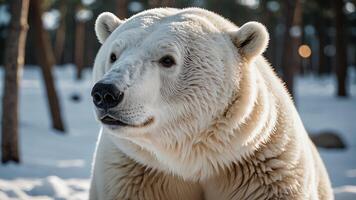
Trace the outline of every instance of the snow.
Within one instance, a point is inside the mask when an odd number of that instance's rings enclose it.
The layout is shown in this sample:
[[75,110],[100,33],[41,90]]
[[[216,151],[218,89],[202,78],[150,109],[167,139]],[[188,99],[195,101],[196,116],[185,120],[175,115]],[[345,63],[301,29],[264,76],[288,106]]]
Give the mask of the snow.
[[[89,180],[92,156],[94,150],[99,127],[98,123],[95,121],[90,99],[91,84],[89,80],[91,79],[91,71],[84,71],[84,81],[74,81],[75,73],[71,65],[55,69],[56,80],[64,121],[67,131],[64,135],[51,129],[50,113],[47,107],[47,102],[45,90],[39,68],[35,67],[26,67],[23,74],[23,79],[21,84],[20,111],[20,143],[22,160],[22,164],[18,166],[14,164],[0,165],[0,199],[54,199],[58,200],[67,199],[87,199],[87,194],[89,187]],[[74,94],[78,94],[82,97],[80,102],[73,102],[70,97]],[[1,78],[4,72],[1,71]],[[1,80],[1,89],[3,84]]]
[[[73,65],[68,65],[55,68],[56,83],[62,109],[62,113],[67,130],[64,135],[51,129],[51,125],[44,86],[39,68],[32,66],[26,66],[21,84],[20,113],[20,148],[22,161],[21,165],[10,164],[0,165],[0,200],[22,199],[31,200],[45,200],[49,199],[62,200],[66,199],[73,200],[87,199],[92,155],[94,151],[99,126],[94,117],[90,96],[91,84],[91,70],[85,70],[83,81],[74,81],[75,71]],[[318,78],[312,76],[298,77],[296,85],[296,101],[299,112],[307,130],[312,134],[325,130],[337,131],[346,142],[348,147],[346,150],[335,150],[319,149],[332,181],[336,199],[341,200],[356,199],[356,125],[355,121],[356,117],[356,73],[352,71],[350,80],[352,84],[350,89],[353,98],[343,99],[335,97],[334,79],[330,77]],[[79,94],[81,99],[78,103],[70,99],[75,94]],[[0,77],[3,77],[3,71],[1,67]],[[1,81],[0,88],[3,88],[3,81]],[[4,91],[0,90],[1,97]]]

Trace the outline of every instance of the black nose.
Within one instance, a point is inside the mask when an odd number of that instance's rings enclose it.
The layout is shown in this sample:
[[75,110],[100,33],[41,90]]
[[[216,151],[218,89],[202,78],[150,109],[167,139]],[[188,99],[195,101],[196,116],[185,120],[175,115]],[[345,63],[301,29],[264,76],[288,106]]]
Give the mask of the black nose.
[[93,102],[97,108],[106,109],[112,108],[118,105],[123,99],[124,94],[118,90],[116,86],[114,84],[110,84],[98,82],[94,86],[92,90],[91,94],[93,98]]

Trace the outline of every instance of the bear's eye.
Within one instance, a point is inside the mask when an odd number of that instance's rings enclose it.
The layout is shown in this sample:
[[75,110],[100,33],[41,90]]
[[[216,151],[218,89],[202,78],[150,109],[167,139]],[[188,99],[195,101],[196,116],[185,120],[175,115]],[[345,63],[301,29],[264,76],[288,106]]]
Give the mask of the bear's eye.
[[116,55],[113,53],[110,55],[110,63],[114,63],[117,59]]
[[164,56],[159,60],[159,62],[163,67],[164,67],[168,68],[176,64],[174,58],[172,56],[168,55]]

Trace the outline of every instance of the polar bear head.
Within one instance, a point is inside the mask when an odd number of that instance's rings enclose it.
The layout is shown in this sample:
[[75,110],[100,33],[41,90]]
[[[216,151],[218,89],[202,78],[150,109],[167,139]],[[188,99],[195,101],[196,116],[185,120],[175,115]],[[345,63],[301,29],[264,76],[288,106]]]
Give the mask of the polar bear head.
[[206,131],[217,125],[215,121],[225,115],[230,105],[239,97],[239,91],[245,68],[253,59],[264,51],[268,42],[268,33],[262,24],[255,22],[250,22],[238,27],[220,16],[211,12],[197,8],[180,9],[160,8],[142,12],[126,20],[122,20],[110,13],[103,13],[97,18],[95,26],[96,35],[102,45],[97,55],[94,66],[94,86],[92,92],[96,113],[104,128],[113,137],[118,138],[117,142],[120,149],[136,160],[151,167],[164,169],[187,178],[202,176],[203,168],[211,171],[206,165],[216,168],[211,154],[203,155],[204,145],[198,147],[204,140],[203,135],[220,133]]

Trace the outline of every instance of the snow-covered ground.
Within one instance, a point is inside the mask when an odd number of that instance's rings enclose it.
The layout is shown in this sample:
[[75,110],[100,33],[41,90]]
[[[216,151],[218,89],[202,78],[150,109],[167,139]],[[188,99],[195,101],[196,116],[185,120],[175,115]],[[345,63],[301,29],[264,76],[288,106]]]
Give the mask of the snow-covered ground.
[[[46,96],[40,72],[36,67],[25,67],[21,88],[20,113],[20,136],[22,164],[18,166],[13,164],[0,165],[0,200],[17,199],[54,199],[58,200],[67,199],[86,199],[89,186],[89,179],[92,155],[94,151],[99,126],[94,119],[91,102],[90,93],[91,86],[90,81],[90,71],[85,71],[84,81],[74,81],[74,73],[73,66],[68,66],[55,69],[58,90],[61,101],[62,111],[67,130],[65,135],[52,130],[50,122]],[[333,150],[319,149],[328,169],[332,182],[336,199],[356,199],[356,88],[356,76],[353,75],[353,83],[351,88],[352,98],[346,99],[339,99],[334,96],[334,86],[333,79],[329,77],[318,79],[311,77],[297,78],[297,104],[302,119],[308,131],[315,133],[324,130],[334,130],[340,133],[349,147],[345,150]],[[82,97],[80,102],[71,101],[72,94],[78,94]],[[4,86],[1,78],[0,89]],[[0,77],[4,76],[1,68]]]
[[296,84],[297,86],[296,90],[297,94],[296,103],[302,120],[308,132],[312,134],[327,130],[338,132],[347,145],[347,150],[336,150],[318,149],[326,166],[330,176],[336,199],[341,200],[356,200],[356,70],[350,70],[350,80],[351,86],[349,89],[352,97],[345,99],[335,97],[335,80],[330,77],[326,77],[319,79],[315,77],[299,77]]

